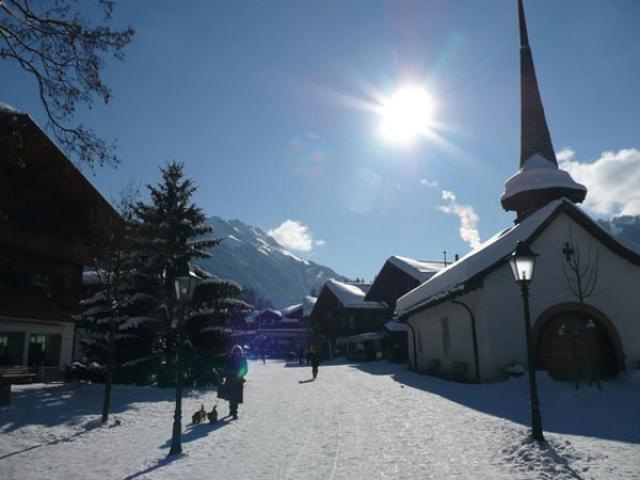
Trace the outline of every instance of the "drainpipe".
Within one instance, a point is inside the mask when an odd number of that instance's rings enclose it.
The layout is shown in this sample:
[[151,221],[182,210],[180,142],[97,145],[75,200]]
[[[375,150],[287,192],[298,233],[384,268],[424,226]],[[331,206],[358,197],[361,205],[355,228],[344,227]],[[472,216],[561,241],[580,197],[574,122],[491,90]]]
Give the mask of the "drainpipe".
[[416,334],[414,326],[411,324],[409,320],[407,320],[406,324],[408,325],[412,332],[413,346],[413,355],[414,359],[413,364],[413,370],[417,372],[417,357],[416,338]]
[[462,302],[455,300],[451,300],[452,303],[464,307],[469,314],[471,322],[471,326],[473,347],[474,355],[475,371],[475,375],[476,383],[480,383],[480,378],[479,361],[477,341],[476,326],[476,322],[475,317],[472,311],[469,306]]

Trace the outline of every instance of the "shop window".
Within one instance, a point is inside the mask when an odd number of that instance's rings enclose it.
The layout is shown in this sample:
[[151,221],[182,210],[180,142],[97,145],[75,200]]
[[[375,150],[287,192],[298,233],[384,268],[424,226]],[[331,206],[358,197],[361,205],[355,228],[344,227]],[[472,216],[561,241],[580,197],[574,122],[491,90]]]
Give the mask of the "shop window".
[[23,364],[24,343],[25,333],[21,332],[0,332],[0,365],[4,366],[19,365]]
[[28,365],[32,367],[41,366],[41,365],[54,367],[59,365],[60,359],[61,335],[57,334],[31,334],[29,342],[28,359]]

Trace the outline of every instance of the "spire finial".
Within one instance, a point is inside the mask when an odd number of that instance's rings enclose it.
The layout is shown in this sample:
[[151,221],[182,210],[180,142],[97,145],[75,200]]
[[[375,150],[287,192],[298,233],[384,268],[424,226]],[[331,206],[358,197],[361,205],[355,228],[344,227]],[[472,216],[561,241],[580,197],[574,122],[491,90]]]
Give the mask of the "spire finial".
[[529,43],[526,22],[523,4],[523,0],[518,0],[518,11],[519,21],[520,39],[521,47],[529,47]]

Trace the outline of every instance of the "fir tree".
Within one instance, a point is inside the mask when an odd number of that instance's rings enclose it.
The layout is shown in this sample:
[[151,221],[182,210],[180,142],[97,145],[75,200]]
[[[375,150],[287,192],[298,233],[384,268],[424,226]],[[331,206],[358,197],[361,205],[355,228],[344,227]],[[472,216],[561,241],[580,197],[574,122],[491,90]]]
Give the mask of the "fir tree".
[[[159,362],[155,361],[160,383],[176,382],[176,408],[174,417],[173,438],[170,454],[180,453],[182,387],[185,381],[185,372],[191,377],[198,371],[212,372],[211,356],[220,353],[222,328],[232,315],[245,308],[243,302],[234,299],[240,292],[240,288],[235,284],[217,279],[208,273],[191,265],[193,260],[211,257],[208,250],[219,244],[223,239],[210,237],[213,228],[205,223],[206,217],[203,211],[191,201],[196,188],[192,180],[184,177],[183,163],[171,162],[161,169],[162,181],[156,186],[147,185],[151,199],[150,203],[139,202],[134,211],[139,223],[140,245],[140,276],[148,279],[144,283],[154,289],[156,302],[150,313],[158,318],[160,326],[155,332],[156,341],[147,342],[160,347],[158,351],[151,352]],[[189,307],[178,304],[174,291],[175,280],[182,276],[194,276],[200,280]],[[206,342],[206,337],[211,334],[217,334],[218,342]]]

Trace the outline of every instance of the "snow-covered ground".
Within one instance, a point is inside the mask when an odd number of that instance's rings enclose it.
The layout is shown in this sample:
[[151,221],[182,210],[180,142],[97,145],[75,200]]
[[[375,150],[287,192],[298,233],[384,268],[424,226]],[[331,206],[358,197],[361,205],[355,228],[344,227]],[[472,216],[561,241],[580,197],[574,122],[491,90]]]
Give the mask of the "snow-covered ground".
[[[255,479],[625,479],[640,478],[640,377],[637,371],[605,384],[602,392],[584,387],[578,391],[539,375],[543,422],[548,442],[541,447],[527,440],[528,396],[526,377],[495,384],[463,385],[415,374],[398,365],[381,362],[358,365],[340,364],[322,365],[316,382],[309,381],[310,368],[275,362],[251,364],[239,421],[224,419],[216,425],[189,425],[192,414],[203,402],[208,410],[216,401],[215,392],[191,392],[185,399],[183,455],[167,461],[173,411],[171,390],[116,385],[112,420],[105,427],[98,424],[102,387],[98,385],[39,384],[14,387],[11,407],[0,407],[0,477],[4,479]],[[219,403],[222,415],[227,414],[227,406]]]

